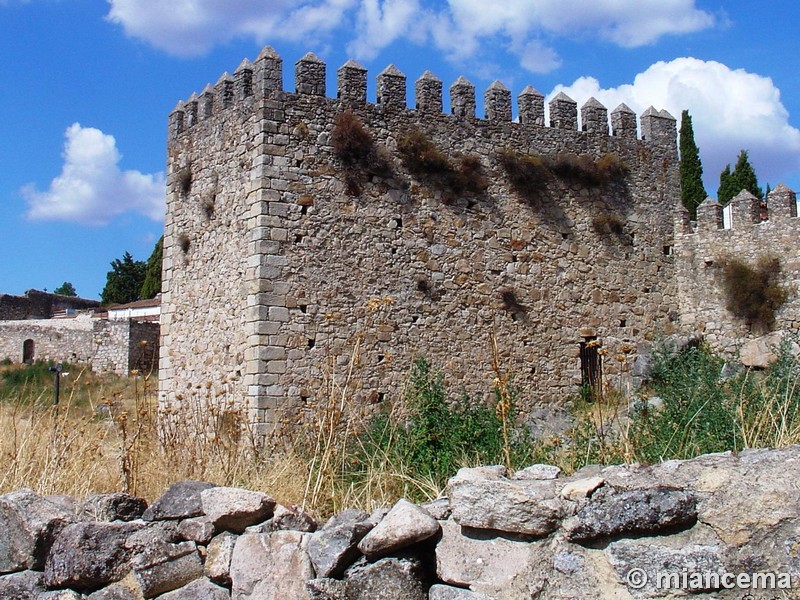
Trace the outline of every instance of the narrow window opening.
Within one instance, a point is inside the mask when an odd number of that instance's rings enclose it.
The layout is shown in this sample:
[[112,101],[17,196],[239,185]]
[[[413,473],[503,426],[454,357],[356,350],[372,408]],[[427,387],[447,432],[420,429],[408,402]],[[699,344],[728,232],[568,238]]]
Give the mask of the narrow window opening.
[[34,360],[35,349],[35,345],[34,340],[30,339],[26,339],[23,343],[23,358],[22,362],[26,364],[32,364]]
[[602,398],[602,358],[599,351],[601,346],[600,340],[594,336],[584,338],[580,345],[581,382],[581,395],[587,400],[592,402]]

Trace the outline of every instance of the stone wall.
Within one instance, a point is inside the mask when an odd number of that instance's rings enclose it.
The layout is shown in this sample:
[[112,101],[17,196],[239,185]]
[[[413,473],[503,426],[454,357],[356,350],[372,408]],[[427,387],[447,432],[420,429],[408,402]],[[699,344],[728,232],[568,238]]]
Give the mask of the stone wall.
[[[678,312],[673,259],[673,211],[678,202],[675,120],[652,108],[641,116],[642,139],[637,139],[637,118],[624,104],[610,114],[594,100],[582,107],[580,131],[577,104],[562,94],[550,104],[550,127],[544,127],[544,98],[529,86],[519,95],[518,122],[511,122],[511,92],[497,81],[486,92],[486,119],[475,118],[475,88],[462,77],[450,88],[451,114],[442,114],[442,82],[427,71],[416,83],[416,109],[406,108],[406,77],[392,66],[378,75],[377,104],[366,102],[366,71],[350,60],[340,69],[336,100],[325,96],[325,64],[310,53],[296,63],[296,92],[282,90],[282,59],[267,46],[253,65],[249,61],[176,108],[169,118],[167,213],[165,225],[160,397],[163,403],[177,401],[186,389],[200,384],[227,388],[231,380],[238,382],[236,400],[249,407],[253,421],[269,425],[283,409],[302,408],[324,390],[323,381],[342,381],[353,357],[356,398],[370,403],[397,396],[415,356],[422,355],[477,398],[492,394],[492,336],[497,340],[501,368],[514,374],[524,412],[536,402],[575,393],[587,377],[581,366],[581,348],[591,347],[602,364],[603,384],[626,387],[637,341],[670,327]],[[497,156],[504,151],[551,156],[566,153],[598,160],[613,154],[630,169],[621,181],[591,186],[555,176],[534,199],[512,188]],[[416,127],[454,162],[464,153],[476,157],[489,186],[484,193],[472,194],[444,190],[405,168],[397,153],[398,139]],[[363,175],[357,196],[330,142],[337,114],[350,109],[391,164],[391,173]]]
[[0,320],[45,319],[53,317],[56,313],[68,310],[84,310],[99,307],[100,303],[98,301],[47,293],[36,290],[27,290],[24,296],[16,296],[5,294],[0,294]]
[[795,192],[780,184],[768,195],[766,212],[757,198],[744,191],[731,201],[731,227],[723,228],[722,207],[710,197],[698,207],[697,221],[693,226],[684,217],[676,232],[676,256],[678,293],[681,304],[681,322],[684,327],[700,332],[716,350],[732,354],[748,339],[762,335],[764,331],[754,330],[726,308],[726,299],[722,287],[722,266],[727,259],[737,259],[755,268],[761,258],[772,257],[779,259],[781,269],[780,284],[788,293],[789,300],[776,314],[776,327],[796,331],[800,328],[800,304],[797,293],[800,288],[800,257],[796,248],[800,230]]
[[299,508],[279,505],[268,494],[194,481],[176,483],[148,508],[144,500],[119,493],[90,496],[84,500],[64,497],[41,497],[26,489],[0,496],[0,597],[5,599],[54,598],[62,599],[269,600],[531,600],[671,598],[703,593],[717,599],[800,599],[800,500],[795,486],[800,474],[800,447],[778,450],[748,450],[738,455],[720,454],[650,466],[588,467],[567,478],[555,467],[535,465],[510,475],[501,466],[461,470],[448,484],[445,497],[421,506],[402,500],[371,515],[354,509],[341,512],[321,526]]
[[98,372],[110,371],[125,376],[133,369],[148,372],[157,364],[159,335],[159,326],[155,323],[140,323],[132,321],[112,321],[94,318],[86,314],[73,318],[12,321],[0,321],[0,359],[8,358],[15,362],[23,362],[25,342],[32,343],[32,359],[37,360],[88,364]]

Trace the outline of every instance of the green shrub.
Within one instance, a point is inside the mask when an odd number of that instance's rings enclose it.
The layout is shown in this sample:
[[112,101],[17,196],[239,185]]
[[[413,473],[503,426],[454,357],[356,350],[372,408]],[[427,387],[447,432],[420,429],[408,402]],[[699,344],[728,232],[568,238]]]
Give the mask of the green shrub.
[[726,300],[726,306],[736,317],[741,319],[749,326],[757,330],[768,331],[772,329],[775,323],[775,313],[788,300],[788,293],[777,283],[781,273],[780,261],[776,257],[766,256],[760,259],[754,268],[737,259],[728,259],[722,263],[722,285]]
[[20,365],[19,367],[3,371],[1,375],[4,384],[8,386],[21,386],[27,384],[39,384],[54,376],[48,369],[55,364],[51,361],[47,362],[43,361],[36,361],[30,364]]
[[[364,465],[375,455],[389,455],[400,471],[406,472],[414,479],[432,481],[440,489],[462,466],[506,463],[502,421],[493,407],[474,403],[464,394],[456,402],[448,399],[442,373],[433,371],[425,358],[419,358],[413,368],[404,401],[405,414],[385,411],[373,419],[367,431],[361,438],[355,464]],[[514,429],[510,453],[515,463],[519,464],[527,458],[528,438],[522,430]]]
[[640,403],[632,418],[631,435],[637,459],[646,462],[654,462],[675,458],[688,458],[706,453],[736,450],[741,446],[737,424],[735,395],[732,391],[737,386],[735,381],[721,382],[720,377],[723,361],[704,347],[690,347],[674,356],[664,348],[654,353],[654,370],[651,384],[652,393],[663,400],[663,406],[659,409],[650,408],[645,402]]

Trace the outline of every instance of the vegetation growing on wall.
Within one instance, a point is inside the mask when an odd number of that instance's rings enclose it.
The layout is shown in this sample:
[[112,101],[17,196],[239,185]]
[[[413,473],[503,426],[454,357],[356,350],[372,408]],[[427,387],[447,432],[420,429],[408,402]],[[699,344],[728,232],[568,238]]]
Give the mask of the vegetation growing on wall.
[[581,156],[571,153],[560,153],[554,156],[528,155],[506,150],[499,155],[499,160],[513,188],[526,200],[531,201],[541,193],[551,179],[556,178],[569,182],[595,187],[624,179],[630,171],[627,165],[615,154],[606,154],[596,161],[587,156]]
[[398,148],[403,164],[410,173],[429,184],[440,189],[447,190],[457,194],[481,194],[488,188],[489,182],[482,174],[482,167],[480,161],[477,157],[469,155],[463,156],[454,161],[449,158],[437,148],[430,138],[415,127],[398,140]]
[[770,331],[774,326],[776,313],[788,299],[787,291],[778,284],[781,272],[781,265],[779,259],[773,256],[763,256],[754,268],[738,259],[728,259],[722,262],[722,284],[726,302],[726,308],[752,328],[758,331]]
[[345,170],[345,183],[349,194],[356,196],[361,193],[361,185],[371,175],[386,177],[390,176],[392,171],[391,161],[384,150],[376,145],[371,135],[351,111],[345,111],[336,117],[331,139],[334,153],[341,162]]

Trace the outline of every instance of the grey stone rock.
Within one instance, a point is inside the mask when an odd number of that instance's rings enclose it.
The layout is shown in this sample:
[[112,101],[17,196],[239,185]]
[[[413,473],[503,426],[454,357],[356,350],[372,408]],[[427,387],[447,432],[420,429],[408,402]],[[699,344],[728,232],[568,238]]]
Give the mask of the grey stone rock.
[[451,516],[452,512],[448,498],[438,498],[434,500],[420,505],[420,507],[437,520],[446,520]]
[[224,588],[214,584],[205,579],[198,579],[178,589],[159,596],[159,600],[230,600],[231,596],[230,591]]
[[70,588],[84,592],[94,591],[119,579],[130,569],[129,562],[136,551],[135,547],[128,545],[129,536],[144,529],[147,525],[140,523],[101,523],[91,522],[71,524],[64,529],[55,541],[45,563],[44,575],[46,586],[53,588]]
[[42,573],[40,571],[27,570],[0,576],[0,597],[4,600],[28,600],[35,597],[37,594],[45,591]]
[[428,577],[419,558],[413,557],[391,557],[382,559],[374,563],[365,563],[354,565],[345,573],[346,593],[347,600],[427,600],[427,591],[429,587]]
[[120,492],[119,493],[97,494],[91,495],[86,498],[81,508],[81,512],[87,520],[108,522],[115,521],[130,521],[141,518],[147,507],[147,503],[145,499]]
[[200,516],[204,513],[200,495],[202,491],[215,487],[212,483],[188,480],[176,483],[171,486],[144,512],[142,517],[145,521],[166,520],[177,520]]
[[154,546],[136,554],[131,561],[134,577],[145,598],[152,598],[178,588],[203,576],[203,564],[196,546],[194,542],[184,542],[177,544],[173,544],[166,542],[157,542]]
[[80,594],[71,590],[59,590],[55,591],[42,592],[35,595],[35,600],[82,600],[83,596]]
[[672,528],[691,525],[697,520],[697,512],[695,498],[690,492],[658,486],[653,488],[632,490],[619,492],[609,489],[598,492],[569,520],[564,525],[569,541],[584,542],[604,538],[638,534],[657,533]]
[[233,552],[238,536],[229,532],[224,532],[213,538],[206,548],[206,558],[204,566],[204,573],[212,582],[229,587],[231,582],[230,577],[230,568]]
[[439,525],[437,521],[422,509],[404,499],[400,499],[383,519],[358,543],[358,549],[366,556],[371,559],[387,555],[430,538],[437,534],[439,530]]
[[182,520],[178,523],[177,532],[182,539],[204,545],[208,543],[213,537],[216,531],[213,521],[208,516],[201,516]]
[[436,584],[430,588],[428,596],[429,600],[493,600],[490,596],[464,589],[440,584]]
[[236,533],[242,533],[249,526],[263,521],[272,516],[276,501],[265,493],[229,487],[213,487],[200,492],[203,513],[212,521],[217,531],[227,530]]
[[279,600],[288,599],[305,600],[311,597],[305,583],[315,577],[313,566],[306,552],[308,538],[311,534],[293,531],[279,531],[268,534],[245,534],[240,536],[235,544],[230,570],[233,600],[255,599],[262,600]]
[[47,552],[53,541],[64,527],[74,520],[74,514],[63,506],[40,496],[29,490],[19,490],[0,496],[0,574],[31,569],[41,570]]
[[298,507],[294,506],[289,508],[279,504],[274,507],[273,515],[270,519],[261,524],[249,526],[245,530],[246,533],[269,533],[282,530],[292,530],[313,533],[317,528],[317,524],[313,517]]
[[142,596],[141,594],[136,592],[130,587],[117,583],[115,583],[92,593],[87,596],[87,600],[141,600]]
[[374,526],[369,520],[369,515],[361,511],[349,509],[334,516],[319,530],[310,537],[308,544],[308,553],[316,571],[318,577],[340,577],[346,568],[352,564],[360,554],[357,545]]
[[535,464],[515,472],[512,479],[519,480],[546,480],[557,479],[561,473],[561,469],[555,466],[542,464]]
[[[687,544],[679,548],[669,548],[649,540],[623,540],[609,544],[605,551],[610,563],[622,584],[627,585],[630,592],[638,595],[661,596],[664,586],[658,586],[658,576],[669,576],[673,574],[679,576],[683,573],[726,573],[726,568],[719,547],[711,545]],[[646,574],[646,583],[641,587],[632,587],[626,576],[635,569]]]
[[328,578],[319,578],[307,581],[307,588],[309,592],[311,600],[349,600],[346,591],[346,583],[340,580]]
[[[744,366],[754,368],[766,368],[778,360],[781,346],[787,335],[787,331],[776,331],[755,339],[745,342],[740,349],[739,357],[740,361]],[[800,347],[795,341],[790,341],[790,351],[792,356],[797,356],[800,352]]]
[[536,555],[533,546],[529,542],[506,539],[481,530],[473,531],[465,530],[453,520],[441,522],[442,536],[435,549],[437,577],[447,584],[459,587],[467,587],[488,593],[509,588],[514,581],[524,577]]
[[509,480],[500,475],[500,471],[488,471],[484,469],[462,469],[448,482],[447,489],[454,519],[463,526],[482,529],[496,530],[525,535],[546,536],[557,528],[564,511],[560,498],[556,497],[554,481]]

